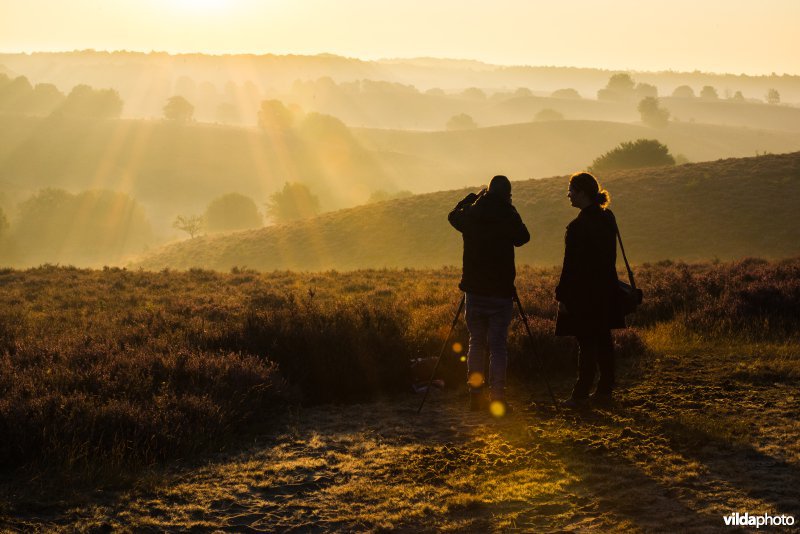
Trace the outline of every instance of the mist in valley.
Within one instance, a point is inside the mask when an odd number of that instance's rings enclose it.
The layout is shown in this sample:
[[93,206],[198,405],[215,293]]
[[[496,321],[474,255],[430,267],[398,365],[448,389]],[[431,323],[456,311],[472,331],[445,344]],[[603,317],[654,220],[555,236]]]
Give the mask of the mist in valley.
[[[517,181],[564,175],[590,167],[598,158],[622,144],[648,138],[665,145],[673,157],[670,165],[800,150],[800,76],[756,76],[668,72],[630,72],[554,67],[503,67],[474,61],[427,59],[367,61],[336,56],[222,55],[86,51],[63,53],[0,54],[0,234],[3,264],[20,267],[51,263],[87,266],[130,265],[168,243],[204,236],[283,225],[342,209],[444,190],[482,187],[493,174],[505,174]],[[639,167],[662,164],[644,160]]]

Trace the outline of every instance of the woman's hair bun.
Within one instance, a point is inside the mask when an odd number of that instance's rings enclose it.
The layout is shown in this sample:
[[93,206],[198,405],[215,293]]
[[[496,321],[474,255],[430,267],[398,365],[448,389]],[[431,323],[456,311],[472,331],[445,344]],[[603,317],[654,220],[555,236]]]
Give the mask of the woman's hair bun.
[[610,195],[606,189],[600,189],[596,196],[595,201],[600,207],[605,208],[610,204],[611,199]]

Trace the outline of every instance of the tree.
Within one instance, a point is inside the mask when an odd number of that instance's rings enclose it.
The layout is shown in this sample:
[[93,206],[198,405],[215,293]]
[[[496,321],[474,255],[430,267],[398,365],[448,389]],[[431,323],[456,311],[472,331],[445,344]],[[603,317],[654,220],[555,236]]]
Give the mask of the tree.
[[447,122],[446,125],[447,130],[463,130],[479,128],[477,124],[471,116],[463,113],[452,116]]
[[0,84],[0,110],[15,112],[26,111],[27,103],[33,90],[32,86],[27,78],[23,76],[10,80],[7,76],[3,75],[3,79],[4,83]]
[[581,97],[577,90],[570,88],[562,88],[564,89],[559,89],[555,91],[551,94],[551,97],[558,98],[576,99],[580,99]]
[[470,87],[461,92],[461,96],[471,99],[482,100],[486,100],[487,96],[485,92],[479,88],[475,87]]
[[153,239],[152,230],[142,207],[132,198],[126,194],[107,190],[92,190],[74,194],[59,189],[47,189],[37,192],[18,206],[18,216],[14,226],[13,237],[20,255],[19,260],[25,263],[59,262],[93,264],[116,261],[129,254],[141,252]]
[[282,190],[276,192],[271,195],[266,205],[266,210],[269,218],[276,222],[282,223],[315,216],[320,212],[319,200],[317,196],[313,195],[308,187],[301,183],[292,183],[286,182]]
[[736,92],[732,98],[732,100],[739,102],[743,102],[745,99],[741,91],[736,91]]
[[255,203],[251,198],[238,193],[230,193],[214,199],[206,209],[204,216],[206,227],[209,231],[232,231],[262,227],[262,218]]
[[660,128],[667,126],[670,115],[670,113],[667,109],[660,107],[658,99],[653,97],[647,97],[641,100],[637,108],[641,116],[642,121],[649,126]]
[[517,98],[524,97],[529,97],[533,95],[532,91],[529,88],[525,87],[518,87],[513,94],[513,96]]
[[563,114],[557,111],[550,108],[545,108],[536,113],[534,117],[534,121],[552,121],[563,120],[564,118]]
[[651,84],[643,83],[640,83],[635,86],[634,92],[639,99],[649,97],[657,98],[658,94],[658,90],[656,86]]
[[272,99],[262,101],[258,114],[258,124],[261,129],[271,134],[281,134],[287,132],[292,126],[294,119],[292,112],[279,100]]
[[694,98],[695,96],[694,90],[688,85],[682,85],[677,87],[676,87],[672,94],[673,97],[680,98]]
[[606,87],[598,91],[597,95],[599,100],[623,101],[632,99],[635,95],[634,91],[635,87],[635,82],[629,74],[625,73],[617,73],[610,77]]
[[185,97],[178,95],[169,98],[163,109],[164,118],[168,120],[179,122],[187,122],[192,120],[194,112],[194,107]]
[[780,95],[778,91],[774,88],[770,88],[767,93],[766,98],[767,103],[772,105],[776,105],[780,103]]
[[192,215],[186,216],[178,215],[173,223],[173,227],[179,230],[186,232],[193,238],[201,232],[204,227],[204,220],[202,216],[198,215]]
[[625,142],[594,160],[590,168],[591,172],[599,173],[614,170],[675,165],[675,159],[669,152],[668,147],[656,140],[640,139],[633,142]]
[[635,83],[631,76],[627,73],[617,73],[610,77],[606,87],[608,89],[622,93],[633,91]]
[[113,89],[96,90],[87,85],[82,84],[75,86],[67,96],[62,105],[57,111],[66,116],[86,118],[116,118],[120,116],[123,107],[123,103],[117,91]]
[[700,94],[700,98],[711,100],[715,100],[719,98],[717,90],[712,86],[706,86],[702,87]]
[[45,116],[49,115],[63,103],[65,95],[59,91],[55,85],[47,83],[40,83],[35,86],[31,95],[31,102],[30,111],[35,114]]

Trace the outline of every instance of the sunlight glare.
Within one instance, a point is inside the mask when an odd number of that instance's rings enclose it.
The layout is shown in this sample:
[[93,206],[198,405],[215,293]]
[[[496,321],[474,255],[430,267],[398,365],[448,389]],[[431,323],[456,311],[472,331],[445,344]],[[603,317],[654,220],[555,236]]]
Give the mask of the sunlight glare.
[[478,372],[474,372],[469,375],[468,381],[468,385],[474,388],[478,388],[484,384],[484,377],[482,373]]
[[172,0],[171,2],[174,6],[182,11],[193,12],[210,12],[219,11],[228,7],[229,7],[229,0]]
[[506,412],[505,405],[501,402],[497,401],[493,401],[490,405],[489,409],[491,414],[495,417],[499,418],[504,416]]

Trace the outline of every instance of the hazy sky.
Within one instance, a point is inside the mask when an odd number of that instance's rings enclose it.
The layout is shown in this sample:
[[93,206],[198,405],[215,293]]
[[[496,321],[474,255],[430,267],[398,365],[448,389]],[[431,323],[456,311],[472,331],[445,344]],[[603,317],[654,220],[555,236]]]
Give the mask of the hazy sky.
[[701,70],[718,72],[800,74],[800,0],[288,0],[0,0],[0,51],[107,49],[183,51],[315,54],[325,52],[366,59],[427,56],[476,59],[499,64],[556,65],[645,70]]

